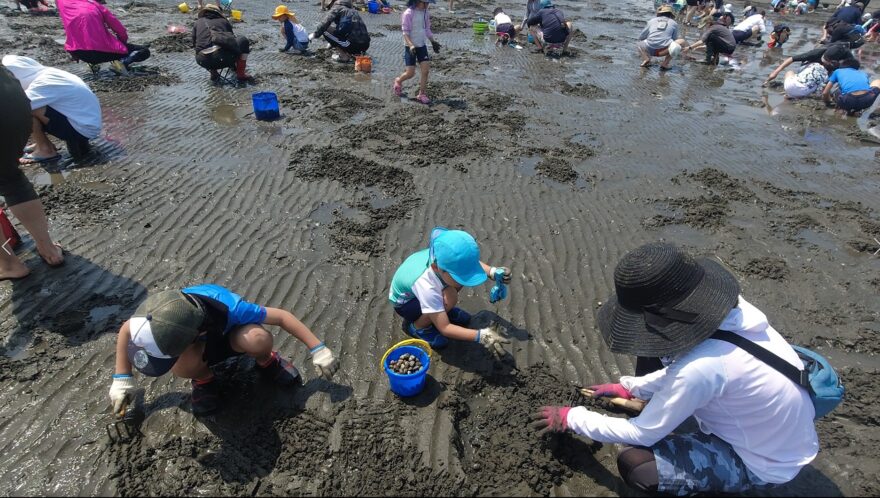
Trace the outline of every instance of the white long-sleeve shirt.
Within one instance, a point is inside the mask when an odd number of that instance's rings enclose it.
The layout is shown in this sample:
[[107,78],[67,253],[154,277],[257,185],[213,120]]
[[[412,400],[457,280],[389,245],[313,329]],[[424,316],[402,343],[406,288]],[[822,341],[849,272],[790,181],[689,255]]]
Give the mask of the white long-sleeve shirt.
[[[650,401],[639,416],[630,419],[614,418],[590,411],[584,407],[572,408],[567,417],[568,426],[575,432],[599,442],[651,446],[669,434],[692,414],[697,420],[702,432],[715,435],[730,444],[749,469],[767,483],[784,483],[794,478],[802,467],[812,461],[818,453],[818,440],[814,424],[815,411],[808,393],[782,374],[735,345],[715,339],[707,339],[689,351],[679,356],[663,369],[641,377],[622,376],[619,382],[636,397]],[[782,336],[769,325],[766,315],[740,297],[738,307],[733,309],[719,328],[733,332],[758,344],[799,368],[803,368],[803,364]]]
[[733,28],[734,31],[751,31],[754,26],[759,26],[760,32],[762,34],[766,33],[766,26],[765,22],[764,17],[759,14],[755,14],[748,17],[742,21]]

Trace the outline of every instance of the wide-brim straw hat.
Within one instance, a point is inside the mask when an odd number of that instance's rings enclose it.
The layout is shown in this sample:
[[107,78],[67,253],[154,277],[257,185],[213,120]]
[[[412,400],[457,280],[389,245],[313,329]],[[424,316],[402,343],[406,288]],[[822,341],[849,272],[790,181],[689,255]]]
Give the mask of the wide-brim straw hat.
[[648,243],[626,254],[617,265],[614,274],[616,293],[599,309],[598,324],[605,341],[612,352],[650,357],[659,357],[673,355],[689,350],[713,334],[732,309],[737,305],[740,287],[735,277],[717,262],[706,258],[694,258],[672,244],[662,243]]
[[283,5],[278,5],[275,10],[274,14],[272,15],[272,19],[277,20],[281,17],[285,15],[289,16],[291,21],[296,24],[300,24],[298,20],[295,13],[289,10],[287,6]]

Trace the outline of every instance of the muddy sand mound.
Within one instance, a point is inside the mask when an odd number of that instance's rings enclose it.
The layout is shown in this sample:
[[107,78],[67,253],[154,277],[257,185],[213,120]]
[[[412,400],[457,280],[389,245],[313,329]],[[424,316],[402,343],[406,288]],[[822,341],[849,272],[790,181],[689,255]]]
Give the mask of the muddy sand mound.
[[106,77],[102,75],[96,79],[86,79],[87,82],[94,92],[111,92],[115,93],[126,92],[138,92],[143,91],[152,86],[169,86],[180,82],[180,78],[172,73],[164,72],[154,68],[139,66],[131,70],[128,75],[110,76]]
[[184,33],[174,33],[158,37],[150,42],[150,49],[160,53],[165,53],[184,52],[192,50],[192,39],[191,35]]

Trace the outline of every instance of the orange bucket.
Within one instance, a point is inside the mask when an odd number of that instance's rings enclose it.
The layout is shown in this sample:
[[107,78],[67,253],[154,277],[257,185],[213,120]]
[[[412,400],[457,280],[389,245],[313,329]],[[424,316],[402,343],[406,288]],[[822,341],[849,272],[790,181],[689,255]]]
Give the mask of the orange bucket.
[[370,56],[365,55],[361,56],[355,56],[355,71],[357,72],[370,73],[372,68],[372,60]]

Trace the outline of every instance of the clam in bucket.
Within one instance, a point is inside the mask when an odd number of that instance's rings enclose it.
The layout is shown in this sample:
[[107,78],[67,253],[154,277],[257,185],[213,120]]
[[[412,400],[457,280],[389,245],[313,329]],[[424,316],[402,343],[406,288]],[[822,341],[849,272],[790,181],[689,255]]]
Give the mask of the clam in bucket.
[[365,73],[371,73],[372,67],[372,60],[370,56],[366,55],[360,56],[355,56],[355,71]]
[[186,2],[179,4],[178,7],[179,11],[184,14],[188,13],[190,10],[190,8]]
[[[409,339],[400,342],[391,347],[384,355],[381,362],[382,367],[388,376],[391,391],[401,397],[409,397],[417,395],[423,391],[426,383],[427,373],[430,366],[431,348],[427,342],[419,339]],[[403,355],[408,353],[416,356],[423,366],[416,372],[404,375],[394,372],[390,367],[390,362],[398,360]]]
[[276,94],[272,92],[259,92],[252,95],[253,108],[256,119],[268,121],[276,119],[280,117],[279,103]]

